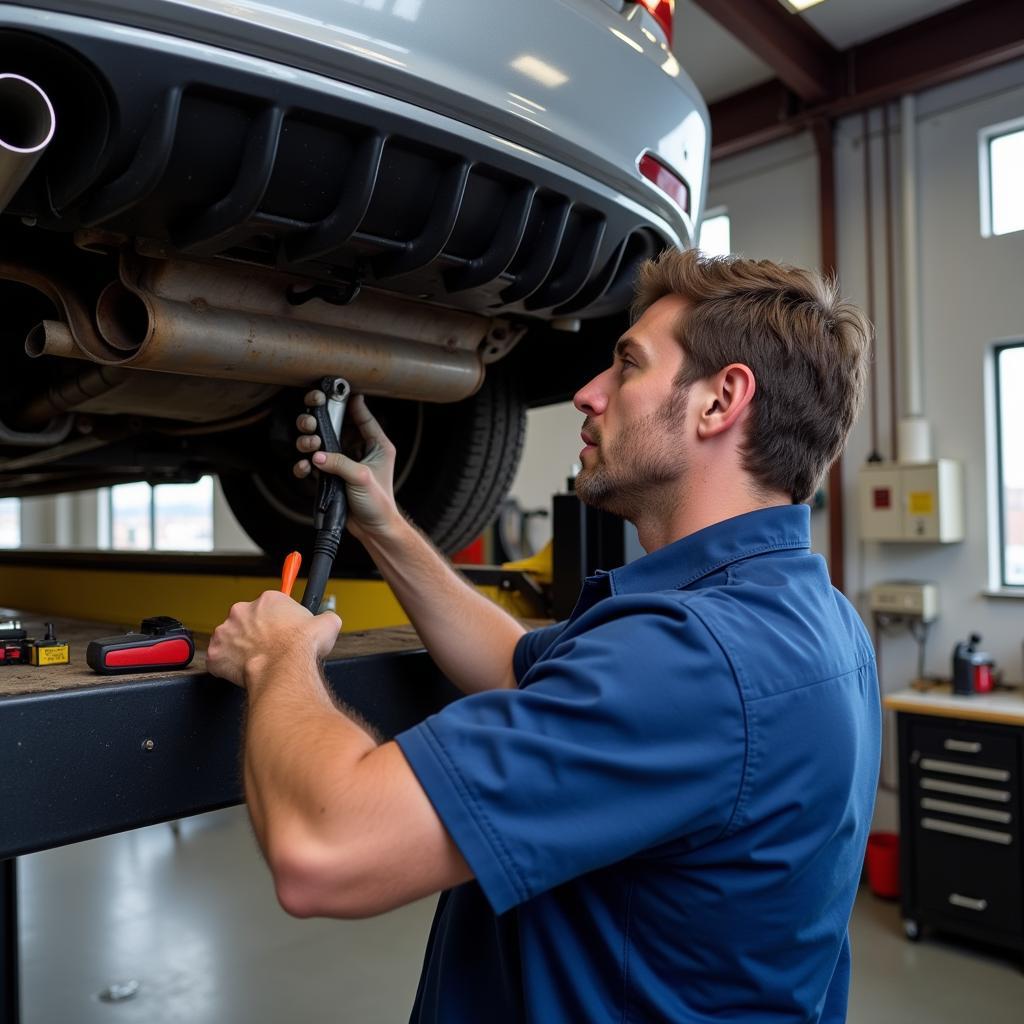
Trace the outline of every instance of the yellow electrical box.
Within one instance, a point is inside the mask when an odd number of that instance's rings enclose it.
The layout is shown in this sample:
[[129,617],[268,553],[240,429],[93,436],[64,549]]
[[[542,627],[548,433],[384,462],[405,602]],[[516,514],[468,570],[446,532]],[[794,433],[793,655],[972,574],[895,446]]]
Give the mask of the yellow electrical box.
[[957,460],[940,459],[933,462],[910,465],[870,463],[861,468],[859,484],[860,537],[865,540],[901,542],[938,543],[952,543],[962,541],[965,535],[963,464]]

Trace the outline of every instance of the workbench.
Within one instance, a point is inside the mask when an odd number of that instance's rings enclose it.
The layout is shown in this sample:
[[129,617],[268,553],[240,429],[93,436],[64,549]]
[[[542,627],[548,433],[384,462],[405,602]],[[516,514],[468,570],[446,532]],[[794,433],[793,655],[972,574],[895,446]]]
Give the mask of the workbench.
[[906,690],[885,697],[885,708],[897,712],[900,778],[901,862],[902,911],[906,936],[916,941],[928,927],[1024,952],[1024,829],[1024,697],[1018,691],[955,696],[947,688],[926,692]]
[[[237,804],[243,800],[239,761],[244,695],[239,688],[205,674],[205,636],[196,634],[197,658],[186,671],[100,677],[85,666],[85,649],[89,639],[125,631],[139,623],[91,622],[47,615],[60,638],[71,641],[71,665],[50,667],[0,666],[0,860],[0,1024],[19,1022],[16,856]],[[459,695],[428,657],[410,626],[341,634],[324,670],[333,693],[387,739],[412,725]],[[0,610],[0,618],[20,618],[31,636],[42,636],[44,616],[9,608]]]

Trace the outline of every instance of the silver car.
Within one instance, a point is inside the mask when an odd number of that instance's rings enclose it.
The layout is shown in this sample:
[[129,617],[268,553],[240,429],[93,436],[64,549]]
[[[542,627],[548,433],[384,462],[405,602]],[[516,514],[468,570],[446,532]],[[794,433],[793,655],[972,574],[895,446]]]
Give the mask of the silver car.
[[[0,495],[33,495],[145,479],[155,483],[219,474],[232,509],[254,540],[270,553],[295,548],[311,521],[312,493],[292,477],[294,423],[304,390],[324,375],[343,375],[364,394],[399,447],[398,501],[445,552],[459,549],[486,525],[513,480],[528,406],[563,399],[605,360],[623,324],[636,264],[667,246],[692,246],[703,206],[709,149],[707,108],[670,50],[672,0],[290,0],[25,0],[0,6],[0,292],[5,363],[0,410]],[[359,559],[354,547],[342,552],[342,564]]]

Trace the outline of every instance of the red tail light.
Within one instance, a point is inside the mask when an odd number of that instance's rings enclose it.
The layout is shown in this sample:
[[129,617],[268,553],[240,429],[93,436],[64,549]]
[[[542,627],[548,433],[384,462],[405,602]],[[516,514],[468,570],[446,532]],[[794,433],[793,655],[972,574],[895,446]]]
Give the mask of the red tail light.
[[648,10],[664,31],[669,45],[671,46],[673,37],[673,24],[675,0],[636,0]]
[[686,213],[690,213],[690,190],[686,182],[680,178],[649,153],[644,153],[641,157],[638,165],[641,174],[675,201]]

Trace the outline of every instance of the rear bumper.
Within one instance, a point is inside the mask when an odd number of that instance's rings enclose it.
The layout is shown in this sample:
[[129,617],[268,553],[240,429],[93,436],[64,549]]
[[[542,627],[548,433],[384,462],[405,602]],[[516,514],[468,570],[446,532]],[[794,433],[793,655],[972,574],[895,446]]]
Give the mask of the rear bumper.
[[[353,279],[450,305],[540,316],[605,314],[627,304],[635,263],[666,245],[691,245],[693,221],[628,168],[612,166],[634,141],[618,139],[619,153],[591,152],[586,160],[571,159],[593,127],[595,99],[575,138],[556,137],[549,125],[533,124],[548,144],[543,151],[526,143],[528,123],[476,98],[465,100],[462,119],[442,113],[443,84],[420,105],[333,77],[171,35],[71,15],[7,6],[0,10],[0,64],[31,76],[49,91],[58,111],[58,139],[14,204],[13,212],[33,216],[43,228],[104,230],[195,256],[237,258],[323,280]],[[672,166],[696,160],[693,216],[699,212],[706,155],[705,115],[673,85],[670,92],[686,115],[650,149]],[[502,121],[502,135],[479,125],[489,117]],[[392,74],[393,94],[410,81]]]

